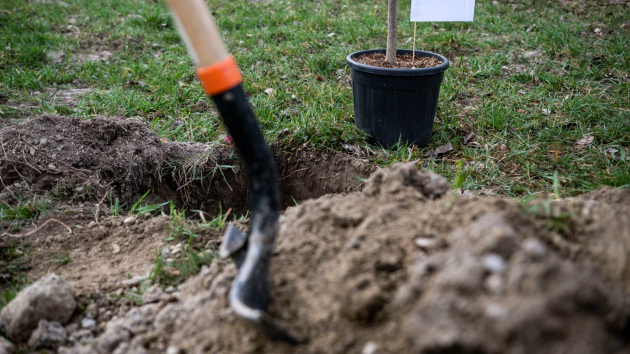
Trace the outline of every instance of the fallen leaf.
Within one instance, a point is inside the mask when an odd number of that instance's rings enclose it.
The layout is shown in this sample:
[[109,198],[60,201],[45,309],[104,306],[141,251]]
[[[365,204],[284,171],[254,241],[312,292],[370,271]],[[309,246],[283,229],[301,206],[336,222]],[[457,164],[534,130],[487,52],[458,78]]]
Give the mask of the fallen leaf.
[[[450,142],[448,143],[443,145],[439,147],[434,150],[429,152],[428,154],[434,156],[432,157],[436,157],[438,156],[454,150],[451,143]],[[427,154],[424,155],[427,156]]]
[[322,81],[324,80],[323,76],[319,75],[317,75],[316,78],[317,81]]
[[550,110],[548,109],[542,109],[542,113],[545,115],[549,115],[550,114]]
[[438,154],[443,154],[450,151],[454,150],[452,145],[449,141],[449,143],[443,145],[437,148],[436,147],[435,153]]
[[358,146],[354,144],[345,144],[344,147],[346,150],[359,157],[361,157],[363,153],[362,152],[359,146]]
[[575,147],[578,149],[582,149],[587,146],[594,142],[594,138],[595,137],[586,135],[577,141]]
[[476,135],[474,134],[476,133],[472,132],[469,134],[465,137],[464,138],[464,142],[463,140],[464,145],[467,145],[470,140]]
[[271,88],[268,88],[264,90],[265,93],[269,95],[270,95],[275,91]]

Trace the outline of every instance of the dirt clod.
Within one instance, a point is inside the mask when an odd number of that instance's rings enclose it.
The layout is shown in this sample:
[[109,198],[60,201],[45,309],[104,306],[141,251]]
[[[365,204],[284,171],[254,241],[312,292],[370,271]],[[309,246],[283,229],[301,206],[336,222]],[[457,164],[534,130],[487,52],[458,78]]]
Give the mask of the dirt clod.
[[3,337],[0,336],[0,353],[3,354],[13,354],[15,349],[15,345],[10,342]]
[[42,349],[56,349],[60,346],[66,344],[67,334],[66,329],[58,322],[49,322],[43,319],[39,321],[37,329],[32,334],[28,342],[28,346],[33,350]]
[[73,288],[66,280],[54,274],[48,274],[22,291],[10,302],[4,307],[0,313],[0,329],[11,339],[19,341],[26,341],[30,337],[32,332],[40,325],[40,320],[54,321],[64,324],[69,320],[76,306]]

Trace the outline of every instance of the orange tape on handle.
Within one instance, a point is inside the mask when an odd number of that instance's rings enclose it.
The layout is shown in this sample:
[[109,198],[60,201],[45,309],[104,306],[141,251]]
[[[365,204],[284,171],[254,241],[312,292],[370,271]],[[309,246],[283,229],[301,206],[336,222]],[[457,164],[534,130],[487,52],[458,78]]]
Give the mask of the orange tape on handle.
[[197,75],[203,86],[205,93],[211,96],[220,94],[233,88],[242,82],[242,77],[240,72],[233,57],[230,56],[225,59],[211,65],[197,69]]

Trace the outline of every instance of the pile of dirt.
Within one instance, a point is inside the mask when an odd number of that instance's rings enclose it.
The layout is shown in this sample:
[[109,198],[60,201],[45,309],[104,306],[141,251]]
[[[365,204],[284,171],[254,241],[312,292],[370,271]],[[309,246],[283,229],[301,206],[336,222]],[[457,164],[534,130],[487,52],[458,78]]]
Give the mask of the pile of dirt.
[[112,118],[97,118],[86,120],[74,117],[61,117],[49,115],[45,115],[0,130],[0,173],[4,189],[14,195],[20,195],[27,191],[51,191],[56,198],[72,197],[82,199],[91,199],[98,194],[102,195],[111,190],[124,202],[133,202],[139,193],[146,191],[159,176],[163,161],[163,154],[158,137],[146,128],[145,124],[130,119]]
[[233,148],[217,142],[208,144],[163,142],[134,119],[98,118],[86,121],[75,118],[44,116],[0,130],[0,174],[5,194],[52,189],[58,207],[22,230],[20,241],[30,244],[30,280],[54,271],[71,284],[84,311],[77,310],[67,324],[40,325],[42,331],[52,328],[64,333],[58,353],[373,353],[621,353],[630,351],[630,266],[630,191],[605,188],[569,200],[518,202],[511,199],[464,197],[450,191],[446,179],[408,164],[378,171],[364,184],[358,178],[370,173],[367,162],[341,153],[317,154],[273,145],[285,205],[330,193],[351,193],[346,195],[327,195],[289,207],[279,220],[279,233],[271,267],[272,301],[268,312],[306,344],[297,346],[271,341],[233,315],[226,298],[237,271],[231,261],[217,260],[180,286],[164,289],[154,286],[142,296],[138,295],[150,282],[156,258],[179,260],[189,250],[183,239],[173,240],[173,225],[199,234],[190,238],[193,251],[210,254],[219,247],[221,229],[198,233],[195,220],[181,226],[170,216],[133,215],[117,216],[107,203],[85,203],[110,192],[131,204],[149,188],[158,200],[174,200],[180,208],[214,210],[232,208],[238,214],[247,210],[247,180]]
[[[362,191],[344,196],[326,196],[288,209],[279,221],[280,229],[271,268],[272,302],[268,312],[307,344],[295,346],[270,341],[234,316],[227,303],[228,290],[237,272],[232,262],[217,261],[180,286],[179,291],[157,302],[133,308],[102,326],[105,332],[86,345],[62,348],[59,353],[257,353],[261,352],[290,353],[620,353],[629,351],[630,320],[628,262],[630,214],[609,214],[615,205],[591,199],[520,204],[508,199],[466,198],[454,195],[443,178],[428,171],[417,171],[413,165],[399,165],[374,173]],[[605,199],[628,205],[627,193],[608,190]],[[601,260],[610,259],[612,267]]]
[[[55,199],[71,199],[76,202],[95,201],[106,201],[105,205],[116,198],[129,209],[146,191],[151,190],[146,202],[173,201],[177,209],[202,210],[213,215],[229,209],[236,215],[244,215],[249,207],[248,183],[242,162],[232,145],[215,142],[202,144],[171,141],[163,142],[142,123],[134,119],[100,117],[88,120],[72,117],[44,115],[0,130],[0,202],[14,202],[13,196],[23,196],[49,194]],[[309,198],[314,198],[331,193],[345,193],[358,190],[372,169],[368,162],[339,152],[316,153],[294,149],[275,144],[272,149],[277,164],[283,208]]]

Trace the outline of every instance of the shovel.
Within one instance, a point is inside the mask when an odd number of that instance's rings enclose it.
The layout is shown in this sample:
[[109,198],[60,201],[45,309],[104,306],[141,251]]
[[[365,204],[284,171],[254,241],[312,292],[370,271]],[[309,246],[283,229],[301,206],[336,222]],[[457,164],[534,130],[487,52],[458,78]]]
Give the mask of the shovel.
[[231,287],[229,295],[230,306],[238,316],[251,323],[271,338],[297,344],[298,340],[283,329],[265,311],[270,300],[269,279],[269,266],[277,230],[279,200],[278,185],[275,167],[271,151],[265,141],[241,84],[242,78],[236,63],[226,50],[206,5],[203,0],[166,0],[191,57],[197,66],[197,75],[201,82],[206,93],[212,98],[235,145],[244,162],[248,174],[252,199],[251,206],[252,214],[250,232],[246,235],[231,225],[228,229],[221,245],[219,255],[223,258],[230,256],[238,268],[238,274]]

